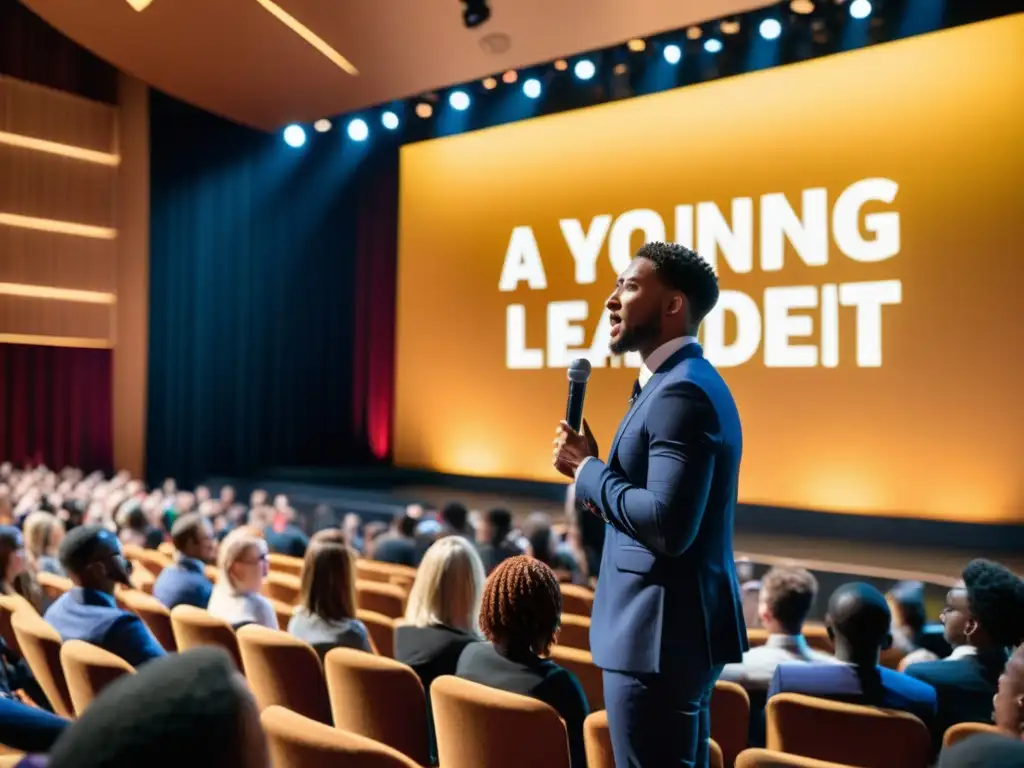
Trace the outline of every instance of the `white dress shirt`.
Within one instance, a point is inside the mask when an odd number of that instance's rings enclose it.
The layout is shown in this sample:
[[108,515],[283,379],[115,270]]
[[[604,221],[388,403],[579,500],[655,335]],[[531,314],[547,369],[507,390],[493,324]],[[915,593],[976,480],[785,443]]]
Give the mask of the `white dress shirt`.
[[772,634],[767,637],[765,644],[751,649],[744,653],[742,663],[732,663],[725,665],[719,679],[737,683],[749,691],[764,691],[768,690],[778,664],[796,662],[838,664],[833,656],[810,648],[805,638],[801,635],[792,635]]

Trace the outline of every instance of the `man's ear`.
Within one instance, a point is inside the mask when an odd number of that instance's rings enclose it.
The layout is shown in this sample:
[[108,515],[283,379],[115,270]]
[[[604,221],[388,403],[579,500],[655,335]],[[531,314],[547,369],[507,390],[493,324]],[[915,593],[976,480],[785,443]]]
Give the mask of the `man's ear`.
[[685,315],[688,313],[688,306],[684,295],[680,293],[673,293],[666,308],[666,314],[671,315],[676,315],[681,313]]

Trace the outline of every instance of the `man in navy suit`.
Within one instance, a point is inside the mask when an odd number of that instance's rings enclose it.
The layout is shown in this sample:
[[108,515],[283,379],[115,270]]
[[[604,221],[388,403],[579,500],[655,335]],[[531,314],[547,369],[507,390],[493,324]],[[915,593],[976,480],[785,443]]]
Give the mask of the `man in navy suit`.
[[716,303],[720,292],[714,270],[693,251],[677,244],[651,243],[642,247],[620,278],[606,305],[611,313],[611,352],[618,354],[637,350],[644,359],[628,410],[604,462],[585,422],[581,435],[562,422],[555,443],[554,466],[575,481],[576,501],[605,520],[606,534],[592,618],[591,645],[594,662],[604,670],[604,692],[616,765],[649,768],[668,766],[708,766],[710,694],[725,663],[740,661],[747,646],[739,589],[733,561],[733,522],[742,445],[740,418],[728,387],[702,353],[696,339],[699,324]]
[[177,562],[161,571],[153,586],[153,595],[170,610],[179,605],[189,605],[205,609],[209,602],[213,587],[212,582],[205,576],[205,565],[214,561],[216,557],[217,543],[210,522],[199,513],[189,513],[177,519],[171,530],[172,541],[178,553]]
[[60,562],[76,586],[56,600],[45,613],[44,618],[61,636],[62,640],[79,639],[100,647],[119,656],[135,667],[149,660],[166,655],[165,651],[139,617],[117,607],[113,591],[118,583],[131,588],[130,564],[123,555],[120,543],[114,534],[99,526],[79,526],[67,534],[59,549]]
[[891,645],[892,637],[890,631],[891,615],[884,596],[874,587],[865,583],[849,583],[838,588],[829,599],[827,627],[835,649],[835,657],[842,664],[781,664],[777,668],[769,690],[769,698],[778,693],[799,693],[848,703],[902,710],[917,716],[928,726],[936,716],[937,699],[934,688],[907,675],[879,666],[880,652]]

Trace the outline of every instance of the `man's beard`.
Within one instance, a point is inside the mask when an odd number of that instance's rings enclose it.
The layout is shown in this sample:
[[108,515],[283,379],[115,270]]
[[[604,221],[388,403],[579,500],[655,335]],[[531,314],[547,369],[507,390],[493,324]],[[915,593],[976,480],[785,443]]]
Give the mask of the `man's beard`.
[[611,340],[609,347],[610,352],[615,355],[620,355],[630,352],[635,352],[650,342],[659,338],[661,330],[659,317],[650,322],[630,328],[623,328],[618,337]]

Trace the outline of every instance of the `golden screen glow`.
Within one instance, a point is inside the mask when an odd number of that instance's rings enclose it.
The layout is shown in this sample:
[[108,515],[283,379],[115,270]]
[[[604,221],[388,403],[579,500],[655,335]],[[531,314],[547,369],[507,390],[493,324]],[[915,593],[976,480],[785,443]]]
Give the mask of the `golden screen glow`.
[[1020,181],[1024,176],[1024,69],[1018,64],[1023,14],[795,65],[403,147],[401,160],[395,435],[396,463],[438,471],[558,482],[550,463],[551,439],[565,408],[567,363],[584,355],[596,366],[587,389],[586,416],[606,452],[626,407],[638,360],[608,358],[604,302],[621,270],[645,238],[690,243],[719,269],[723,297],[701,331],[706,353],[726,378],[739,404],[745,430],[740,500],[773,506],[983,522],[1024,522],[1024,407],[1024,321],[1019,290],[1024,274]]

